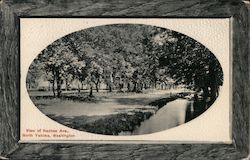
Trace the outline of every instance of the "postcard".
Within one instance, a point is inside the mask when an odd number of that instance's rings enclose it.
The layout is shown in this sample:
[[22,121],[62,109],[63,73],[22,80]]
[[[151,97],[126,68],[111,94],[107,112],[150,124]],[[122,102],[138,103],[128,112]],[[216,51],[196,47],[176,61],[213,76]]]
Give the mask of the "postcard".
[[20,18],[20,65],[21,75],[20,84],[21,88],[20,109],[20,142],[38,142],[51,143],[55,142],[70,143],[165,143],[217,143],[222,142],[231,144],[231,68],[232,64],[231,55],[230,18],[194,18],[85,18]]

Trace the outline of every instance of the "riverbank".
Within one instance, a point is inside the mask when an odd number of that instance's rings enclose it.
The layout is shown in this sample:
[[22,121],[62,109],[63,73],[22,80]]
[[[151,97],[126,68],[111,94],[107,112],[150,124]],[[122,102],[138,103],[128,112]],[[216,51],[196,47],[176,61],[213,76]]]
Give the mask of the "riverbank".
[[158,111],[162,107],[167,103],[172,101],[183,96],[183,91],[179,90],[174,91],[164,90],[148,90],[143,93],[102,93],[104,92],[95,93],[95,97],[89,97],[84,93],[79,94],[75,93],[71,93],[63,94],[61,98],[52,98],[51,96],[41,95],[31,96],[33,103],[46,115],[52,119],[64,125],[78,130],[83,131],[100,134],[111,135],[118,135],[122,132],[131,132],[137,127],[144,121],[148,119]]
[[52,115],[47,116],[54,120],[71,128],[92,133],[108,135],[119,135],[119,133],[124,132],[131,132],[137,127],[144,121],[148,119],[154,114],[162,107],[168,103],[178,98],[178,95],[173,95],[173,96],[166,98],[161,99],[151,102],[148,106],[142,107],[140,108],[123,110],[122,113],[100,116],[82,116],[68,117]]

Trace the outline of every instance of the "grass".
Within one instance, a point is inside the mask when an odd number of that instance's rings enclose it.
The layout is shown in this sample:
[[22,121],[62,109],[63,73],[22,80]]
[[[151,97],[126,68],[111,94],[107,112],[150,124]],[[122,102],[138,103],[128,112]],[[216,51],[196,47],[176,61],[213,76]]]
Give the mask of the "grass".
[[[45,113],[48,117],[64,125],[78,130],[83,131],[99,134],[112,135],[118,135],[122,132],[131,132],[143,122],[154,114],[162,107],[167,103],[176,99],[180,97],[181,94],[172,94],[172,97],[168,94],[161,94],[163,95],[153,94],[152,96],[152,91],[148,91],[143,93],[102,93],[104,92],[95,93],[95,97],[90,97],[85,93],[65,93],[59,98],[54,98],[53,96],[47,95],[31,96],[33,103],[43,112],[44,107],[50,107],[57,106],[56,111],[60,110],[62,104],[69,103],[71,106],[75,104],[80,105],[79,109],[83,111],[88,104],[91,104],[90,110],[94,107],[102,107],[109,107],[109,104],[116,107],[115,114],[99,115],[84,115],[80,114],[71,116],[66,116],[61,114]],[[128,106],[128,108],[121,108],[118,106]],[[97,104],[93,106],[94,102]],[[66,111],[70,111],[67,108]],[[75,111],[79,113],[79,110]]]
[[124,132],[131,132],[144,121],[148,119],[162,107],[167,103],[174,100],[178,98],[178,96],[174,96],[172,97],[166,98],[155,101],[149,104],[155,106],[153,107],[148,107],[130,110],[129,112],[123,113],[114,114],[102,116],[82,116],[68,117],[62,116],[48,115],[50,118],[58,122],[67,126],[78,130],[83,131],[99,134],[110,135],[119,135],[119,133]]
[[110,135],[118,135],[120,132],[125,131],[130,131],[130,132],[134,130],[136,126],[139,126],[141,122],[147,119],[152,115],[153,115],[153,112],[148,111],[144,112],[140,111],[136,111],[132,114],[129,114],[123,113],[111,115],[101,116],[89,116],[91,117],[85,116],[79,116],[72,118],[68,118],[61,116],[48,115],[50,118],[69,127],[82,131],[84,131],[92,133]]

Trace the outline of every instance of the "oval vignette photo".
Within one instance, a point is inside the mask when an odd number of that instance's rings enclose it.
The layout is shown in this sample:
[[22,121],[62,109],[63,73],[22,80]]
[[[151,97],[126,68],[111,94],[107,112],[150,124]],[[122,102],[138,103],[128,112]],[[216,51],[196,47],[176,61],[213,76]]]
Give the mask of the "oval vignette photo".
[[66,126],[78,130],[97,134],[122,136],[140,135],[149,134],[162,131],[181,125],[194,119],[208,110],[216,100],[220,92],[220,88],[223,84],[223,73],[221,65],[213,53],[207,48],[197,41],[183,34],[168,29],[150,25],[136,24],[113,24],[93,27],[74,32],[63,37],[57,40],[42,50],[30,65],[26,79],[26,87],[31,100],[38,109],[44,114],[55,121]]

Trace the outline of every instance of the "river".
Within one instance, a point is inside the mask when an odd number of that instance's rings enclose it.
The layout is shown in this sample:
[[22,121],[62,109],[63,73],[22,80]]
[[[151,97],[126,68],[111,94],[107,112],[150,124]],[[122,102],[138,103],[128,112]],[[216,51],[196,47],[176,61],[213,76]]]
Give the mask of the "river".
[[[182,124],[186,122],[187,121],[186,117],[186,113],[191,114],[193,113],[193,102],[185,99],[178,99],[168,103],[156,112],[157,113],[149,118],[149,119],[142,122],[140,126],[135,129],[132,133],[121,133],[121,135],[135,135],[148,134],[165,130]],[[193,115],[188,115],[189,117]]]
[[[132,115],[136,112],[147,112],[156,111],[149,119],[141,119],[139,123],[133,126],[134,122],[127,121],[129,116],[122,122],[126,121],[128,125],[132,126],[133,132],[119,130],[118,133],[120,135],[137,135],[148,134],[165,130],[182,124],[192,119],[200,114],[206,110],[200,109],[201,103],[196,101],[195,103],[191,100],[180,98],[173,101],[168,102],[169,100],[165,99],[170,95],[167,91],[160,93],[155,93],[127,95],[119,95],[111,96],[102,100],[101,102],[95,103],[68,101],[58,99],[54,99],[49,103],[44,103],[48,101],[43,99],[39,100],[40,105],[39,108],[44,114],[48,115],[52,115],[55,117],[61,117],[56,120],[63,124],[67,121],[67,126],[69,121],[73,124],[77,121],[83,118],[88,118],[96,121],[100,119],[104,116],[108,117],[112,119],[111,115],[115,116],[121,114],[125,114]],[[157,105],[160,108],[157,112]],[[121,124],[114,124],[118,126]],[[167,102],[161,102],[166,100]],[[155,101],[155,104],[151,103]],[[153,106],[155,108],[149,108]]]

